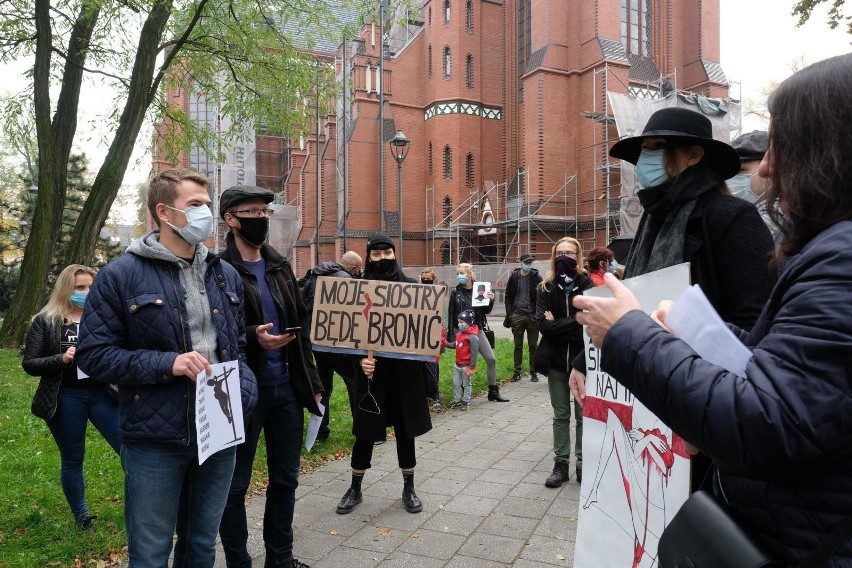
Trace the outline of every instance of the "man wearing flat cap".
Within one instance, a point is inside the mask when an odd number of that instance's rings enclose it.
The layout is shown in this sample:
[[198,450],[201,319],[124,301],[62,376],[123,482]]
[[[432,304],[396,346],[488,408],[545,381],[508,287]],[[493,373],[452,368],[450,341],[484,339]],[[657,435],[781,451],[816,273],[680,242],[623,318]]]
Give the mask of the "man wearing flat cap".
[[321,415],[318,405],[323,391],[312,357],[309,336],[309,315],[299,294],[291,266],[279,253],[266,243],[274,194],[266,189],[248,186],[235,186],[224,191],[220,198],[220,216],[229,229],[226,239],[226,250],[220,256],[236,268],[242,279],[245,291],[246,357],[258,380],[258,405],[246,432],[246,442],[237,447],[236,465],[225,510],[220,527],[220,534],[228,568],[252,566],[252,560],[245,547],[248,539],[245,500],[260,432],[264,431],[269,477],[264,518],[265,567],[307,568],[293,557],[293,536],[292,525],[303,435],[303,407],[316,415]]
[[741,166],[738,174],[726,181],[732,194],[747,200],[752,203],[756,203],[768,187],[768,180],[757,176],[758,167],[769,147],[769,137],[767,131],[752,131],[734,139],[731,144],[739,157]]
[[521,265],[512,272],[508,278],[505,295],[506,320],[510,325],[514,340],[514,371],[511,381],[516,382],[521,379],[523,356],[524,333],[527,337],[529,368],[532,382],[539,381],[534,366],[539,334],[538,324],[535,318],[537,295],[537,287],[542,281],[539,271],[531,266],[535,258],[530,253],[523,253],[520,257]]
[[769,180],[758,176],[758,168],[769,147],[769,135],[767,131],[752,131],[736,138],[730,143],[740,157],[741,165],[740,172],[726,182],[733,195],[754,203],[771,234],[776,245],[780,245],[781,239],[780,229],[772,220],[767,212],[765,194],[769,187]]

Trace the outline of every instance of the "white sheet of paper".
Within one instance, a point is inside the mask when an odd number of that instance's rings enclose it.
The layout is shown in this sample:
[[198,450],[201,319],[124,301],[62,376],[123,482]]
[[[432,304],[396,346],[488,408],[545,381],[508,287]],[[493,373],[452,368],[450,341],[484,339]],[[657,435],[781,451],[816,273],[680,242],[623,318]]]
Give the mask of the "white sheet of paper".
[[707,299],[700,287],[696,284],[689,287],[682,293],[666,318],[666,323],[674,335],[682,339],[704,359],[740,376],[745,376],[745,368],[753,353],[742,344],[726,325]]
[[89,378],[89,374],[88,376],[78,365],[77,370],[77,376],[78,380]]
[[318,433],[325,411],[325,407],[320,403],[318,403],[320,411],[323,416],[318,416],[310,413],[308,428],[306,434],[305,447],[310,452],[316,440]]
[[196,426],[199,466],[211,455],[225,448],[245,442],[245,437],[238,361],[229,362],[212,364],[213,374],[209,376],[203,371],[196,377],[196,405],[195,422]]
[[491,300],[486,296],[491,290],[491,282],[486,282],[476,281],[472,290],[472,300],[471,307],[487,307]]

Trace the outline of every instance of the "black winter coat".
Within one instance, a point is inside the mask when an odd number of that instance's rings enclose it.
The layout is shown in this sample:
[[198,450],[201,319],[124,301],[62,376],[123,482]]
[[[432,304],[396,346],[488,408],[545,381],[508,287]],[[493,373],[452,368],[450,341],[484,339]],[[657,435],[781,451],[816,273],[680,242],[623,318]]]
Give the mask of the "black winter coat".
[[73,362],[67,365],[63,363],[60,337],[61,327],[58,322],[49,320],[42,315],[36,315],[28,331],[23,356],[22,367],[29,375],[41,377],[34,397],[33,412],[47,420],[53,417],[58,405],[58,397],[63,371],[75,367]]
[[[421,361],[382,357],[376,357],[375,371],[371,379],[367,379],[358,360],[355,384],[355,396],[352,432],[355,438],[374,441],[385,440],[387,427],[397,424],[404,425],[408,437],[413,438],[426,433],[432,429],[431,419],[428,407],[426,389],[425,363]],[[412,282],[417,281],[403,276],[399,281]],[[375,413],[377,406],[380,413]]]
[[538,286],[542,281],[542,277],[537,269],[532,268],[527,276],[520,276],[521,268],[517,268],[513,270],[508,279],[505,292],[505,312],[507,316],[512,315],[514,309],[515,299],[518,288],[518,282],[520,278],[530,278],[529,299],[530,310],[535,313],[537,304]]
[[775,271],[769,267],[770,256],[774,250],[774,244],[766,225],[753,205],[741,199],[712,191],[700,197],[686,227],[683,262],[690,262],[691,282],[699,284],[710,302],[725,321],[744,329],[750,329],[756,321],[776,279]]
[[[266,280],[278,310],[281,328],[301,326],[296,338],[284,347],[283,359],[287,362],[292,387],[299,403],[315,415],[321,415],[314,395],[324,391],[315,366],[310,343],[310,316],[297,289],[296,280],[289,262],[268,245],[263,245],[259,251],[266,262]],[[256,278],[246,267],[236,246],[234,234],[230,231],[226,238],[226,250],[219,255],[238,271],[246,294],[244,303],[247,347],[246,360],[259,381],[267,376],[267,352],[260,345],[257,339],[257,326],[266,323],[262,317],[262,302]]]
[[[776,279],[776,272],[769,267],[769,259],[775,247],[768,229],[754,206],[742,199],[709,190],[700,197],[685,227],[683,262],[690,262],[690,282],[699,285],[714,308],[725,321],[747,331],[754,325]],[[586,374],[585,357],[579,356],[572,360],[572,367]],[[632,278],[641,274],[625,275]]]
[[[788,262],[751,333],[734,330],[753,353],[742,378],[697,357],[687,345],[655,325],[648,316],[636,310],[625,315],[607,333],[602,348],[602,368],[628,387],[647,407],[683,437],[711,456],[718,465],[722,490],[744,528],[758,538],[789,567],[796,564],[852,512],[852,256],[852,221],[843,221],[824,231]],[[828,567],[852,566],[852,538],[834,556]]]
[[[542,290],[538,292],[535,318],[542,337],[536,355],[535,368],[537,372],[546,375],[550,368],[568,372],[568,362],[583,350],[583,340],[582,325],[576,322],[575,317],[577,310],[571,303],[574,297],[595,286],[589,275],[581,274],[576,277],[574,289],[569,293],[567,303],[564,286],[557,282],[551,282]],[[546,320],[544,311],[552,312],[554,320]]]

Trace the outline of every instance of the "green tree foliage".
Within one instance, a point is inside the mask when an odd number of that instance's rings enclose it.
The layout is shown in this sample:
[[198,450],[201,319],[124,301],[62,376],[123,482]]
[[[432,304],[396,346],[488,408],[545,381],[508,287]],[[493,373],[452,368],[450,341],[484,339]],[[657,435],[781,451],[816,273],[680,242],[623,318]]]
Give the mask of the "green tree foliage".
[[828,12],[828,24],[831,29],[836,29],[844,20],[847,24],[847,33],[852,34],[852,16],[844,16],[843,11],[845,0],[799,0],[794,6],[791,14],[799,18],[798,25],[801,26],[809,20],[815,7],[820,4],[830,1],[830,6]]
[[[365,0],[131,0],[6,0],[0,20],[0,61],[34,57],[31,90],[20,97],[31,102],[39,168],[37,207],[21,268],[21,279],[12,305],[0,331],[0,344],[19,345],[27,322],[45,289],[49,267],[63,228],[62,217],[68,194],[67,166],[77,131],[82,82],[93,80],[120,90],[115,109],[102,123],[111,130],[106,159],[96,174],[74,227],[62,262],[92,264],[99,232],[122,183],[138,134],[146,120],[165,118],[160,143],[175,156],[193,145],[214,149],[216,133],[207,128],[199,128],[166,96],[165,83],[200,91],[217,101],[220,112],[230,117],[235,125],[263,125],[271,131],[297,135],[307,124],[300,103],[302,96],[315,90],[318,67],[306,52],[322,37],[340,40],[345,32],[338,18],[344,8],[360,14],[372,3]],[[240,134],[236,130],[221,134],[224,145]]]

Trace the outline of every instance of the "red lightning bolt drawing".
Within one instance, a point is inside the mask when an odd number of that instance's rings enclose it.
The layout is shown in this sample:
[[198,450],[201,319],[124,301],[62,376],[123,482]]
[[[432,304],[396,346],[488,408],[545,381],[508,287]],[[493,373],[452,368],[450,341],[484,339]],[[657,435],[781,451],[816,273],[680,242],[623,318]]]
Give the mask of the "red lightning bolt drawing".
[[369,312],[373,305],[373,303],[368,293],[364,293],[364,295],[366,302],[366,306],[363,311],[363,312],[365,319],[368,319],[368,316]]

